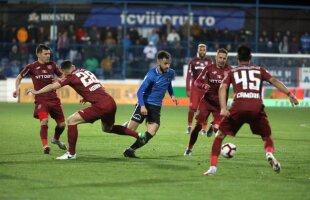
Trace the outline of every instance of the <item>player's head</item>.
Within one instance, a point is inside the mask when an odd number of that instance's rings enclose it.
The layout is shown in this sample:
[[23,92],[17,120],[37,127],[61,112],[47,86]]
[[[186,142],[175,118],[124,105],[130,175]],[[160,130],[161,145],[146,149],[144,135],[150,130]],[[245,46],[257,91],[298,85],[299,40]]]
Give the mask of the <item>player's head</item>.
[[251,49],[247,46],[243,45],[239,47],[237,51],[237,57],[239,62],[249,62],[251,59]]
[[207,46],[204,44],[199,44],[197,50],[197,57],[200,58],[204,58],[206,55],[207,50]]
[[39,44],[36,49],[36,54],[38,58],[38,61],[41,63],[46,63],[50,62],[51,49],[46,45],[42,44]]
[[72,63],[72,62],[68,60],[64,60],[61,64],[60,66],[61,70],[65,73],[63,74],[70,74],[75,68],[75,67]]
[[221,48],[217,50],[216,59],[216,66],[219,68],[224,68],[226,65],[227,60],[228,56],[228,51],[226,49],[222,48]]
[[159,69],[161,73],[165,73],[169,70],[171,62],[171,56],[169,52],[162,50],[157,53],[157,61],[158,69]]

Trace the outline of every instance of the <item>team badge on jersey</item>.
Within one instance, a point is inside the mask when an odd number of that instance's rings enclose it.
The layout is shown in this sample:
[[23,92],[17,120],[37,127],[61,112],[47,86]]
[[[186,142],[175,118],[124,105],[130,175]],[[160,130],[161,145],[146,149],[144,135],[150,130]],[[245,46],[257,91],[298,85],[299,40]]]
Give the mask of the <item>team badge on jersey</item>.
[[40,68],[40,66],[36,67],[36,70],[39,70]]
[[46,70],[42,70],[42,73],[47,73],[47,71]]
[[212,74],[217,74],[217,71],[213,71]]
[[49,70],[53,68],[52,67],[51,65],[47,65],[47,67]]

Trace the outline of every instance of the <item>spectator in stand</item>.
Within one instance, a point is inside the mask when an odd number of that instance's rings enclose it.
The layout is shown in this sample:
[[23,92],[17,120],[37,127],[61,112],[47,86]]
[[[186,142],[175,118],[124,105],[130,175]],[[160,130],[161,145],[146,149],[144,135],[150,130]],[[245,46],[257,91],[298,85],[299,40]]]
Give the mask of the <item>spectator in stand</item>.
[[165,24],[162,25],[160,29],[160,37],[164,36],[166,39],[168,35],[174,27],[172,24],[171,20],[170,19],[166,19]]
[[301,36],[300,41],[302,53],[308,54],[310,51],[310,36],[308,32],[306,32]]
[[289,46],[289,53],[291,53],[296,54],[300,52],[300,45],[298,41],[298,38],[295,36],[293,36],[291,42]]
[[[203,30],[199,23],[196,21],[195,21],[192,26],[191,30],[191,34],[193,38],[194,42],[200,42],[202,37]],[[213,38],[212,39],[213,41]]]
[[64,60],[66,59],[69,51],[69,43],[68,32],[66,31],[61,32],[63,33],[59,33],[59,37],[57,42],[58,56],[59,59]]
[[38,30],[36,41],[38,43],[43,44],[49,41],[48,31],[46,30],[44,26],[40,26]]
[[289,48],[288,39],[286,35],[284,35],[280,43],[279,44],[278,49],[281,54],[285,54],[289,53]]
[[169,34],[168,32],[167,41],[170,46],[174,46],[177,42],[180,42],[180,36],[177,32],[175,28],[172,28],[170,33]]
[[90,57],[85,60],[85,61],[84,65],[85,69],[95,74],[96,74],[97,70],[99,67],[99,61],[93,56]]
[[152,31],[152,33],[148,36],[148,40],[149,42],[153,42],[156,47],[159,41],[159,33],[158,35],[159,30],[156,28],[155,27]]
[[143,52],[145,56],[146,70],[149,70],[150,66],[155,59],[157,52],[157,48],[154,44],[153,42],[149,42],[149,44],[148,45],[144,47]]

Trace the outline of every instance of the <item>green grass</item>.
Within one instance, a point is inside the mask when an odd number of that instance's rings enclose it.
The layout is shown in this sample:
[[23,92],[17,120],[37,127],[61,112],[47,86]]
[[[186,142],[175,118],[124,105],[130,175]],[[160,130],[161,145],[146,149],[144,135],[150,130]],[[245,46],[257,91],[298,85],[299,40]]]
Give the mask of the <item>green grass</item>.
[[[192,157],[184,157],[183,153],[188,142],[188,137],[185,133],[187,114],[187,107],[162,107],[162,124],[156,137],[151,140],[149,144],[138,150],[137,154],[142,159],[133,159],[123,158],[122,151],[133,142],[135,138],[102,133],[99,121],[92,124],[85,124],[79,125],[79,135],[77,147],[78,160],[59,161],[54,158],[63,155],[63,151],[53,146],[50,155],[43,155],[39,135],[39,121],[32,118],[33,104],[0,103],[0,199],[15,200],[57,199],[92,200],[96,199],[123,200],[167,199],[171,200],[188,199],[249,199],[253,200],[268,199],[310,199],[310,109],[306,108],[268,108],[269,119],[272,127],[276,150],[276,156],[282,164],[282,170],[280,174],[274,173],[265,159],[263,145],[261,139],[257,136],[250,134],[248,126],[244,126],[235,138],[227,137],[224,142],[231,142],[237,145],[237,155],[232,159],[219,158],[218,173],[210,178],[202,175],[209,167],[209,155],[212,139],[200,136],[195,146]],[[129,119],[134,106],[119,105],[116,118],[118,125]],[[79,105],[64,105],[66,117],[83,107]],[[55,122],[50,119],[49,130],[49,139],[53,134]],[[61,140],[67,141],[66,131]],[[143,124],[138,130],[143,132],[145,128]]]

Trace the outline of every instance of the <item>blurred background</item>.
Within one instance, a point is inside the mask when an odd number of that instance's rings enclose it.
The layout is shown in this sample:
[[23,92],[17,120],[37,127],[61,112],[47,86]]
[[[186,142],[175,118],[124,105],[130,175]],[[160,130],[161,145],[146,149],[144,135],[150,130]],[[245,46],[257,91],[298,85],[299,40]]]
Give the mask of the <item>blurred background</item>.
[[[36,60],[35,50],[36,44],[43,43],[50,45],[53,50],[53,60],[60,62],[64,59],[70,59],[79,67],[84,67],[95,73],[102,79],[113,79],[142,78],[145,74],[154,64],[154,58],[157,51],[162,49],[167,50],[173,55],[173,67],[177,72],[178,76],[183,76],[183,65],[187,63],[191,57],[195,56],[198,43],[205,43],[208,47],[208,52],[212,52],[221,47],[225,48],[230,52],[235,52],[237,47],[241,44],[249,44],[255,53],[282,54],[309,54],[310,48],[310,7],[297,2],[293,5],[285,2],[272,4],[264,1],[241,1],[233,3],[229,1],[210,1],[202,3],[192,2],[183,3],[176,1],[94,1],[88,0],[48,1],[32,0],[28,1],[18,0],[2,1],[0,20],[1,27],[0,40],[0,56],[2,77],[15,77],[25,64]],[[268,59],[264,58],[259,59],[260,64],[271,67],[310,67],[308,56],[295,58],[291,56],[286,58],[276,56]],[[233,65],[236,59],[230,59]]]

